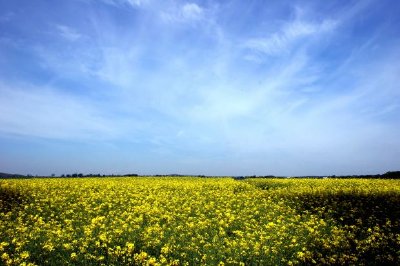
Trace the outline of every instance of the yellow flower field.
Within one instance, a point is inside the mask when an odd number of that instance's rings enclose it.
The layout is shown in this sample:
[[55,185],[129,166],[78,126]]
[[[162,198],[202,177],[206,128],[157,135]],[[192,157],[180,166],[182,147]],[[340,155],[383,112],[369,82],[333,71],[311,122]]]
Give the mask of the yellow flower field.
[[346,180],[332,179],[326,180],[304,179],[248,179],[239,181],[228,178],[167,178],[136,177],[132,178],[108,178],[0,180],[0,264],[7,265],[290,265],[318,264],[398,265],[400,261],[400,180]]

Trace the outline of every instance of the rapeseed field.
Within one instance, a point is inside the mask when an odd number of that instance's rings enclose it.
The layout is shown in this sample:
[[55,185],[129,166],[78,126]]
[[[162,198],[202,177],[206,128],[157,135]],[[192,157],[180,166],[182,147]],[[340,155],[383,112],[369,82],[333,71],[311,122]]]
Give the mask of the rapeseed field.
[[312,265],[398,265],[400,261],[400,180],[346,180],[332,179],[326,180],[304,179],[248,179],[239,181],[228,178],[168,178],[134,177],[135,178],[36,179],[0,181],[0,264],[5,265]]

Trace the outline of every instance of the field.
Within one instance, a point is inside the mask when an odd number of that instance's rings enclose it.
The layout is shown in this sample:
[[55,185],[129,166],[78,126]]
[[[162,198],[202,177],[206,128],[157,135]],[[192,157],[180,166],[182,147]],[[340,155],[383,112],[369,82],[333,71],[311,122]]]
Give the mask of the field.
[[7,265],[222,265],[306,265],[314,264],[337,265],[400,265],[400,180],[393,180],[329,179],[325,180],[305,179],[248,179],[239,181],[228,178],[109,178],[0,180],[0,264]]

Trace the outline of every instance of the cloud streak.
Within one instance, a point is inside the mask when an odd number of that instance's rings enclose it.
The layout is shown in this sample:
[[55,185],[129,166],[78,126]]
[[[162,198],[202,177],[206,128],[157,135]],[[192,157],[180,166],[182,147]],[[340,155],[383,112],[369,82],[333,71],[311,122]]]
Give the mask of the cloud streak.
[[81,99],[63,94],[56,91],[33,88],[23,90],[16,87],[10,87],[3,84],[1,87],[2,94],[0,107],[1,111],[0,120],[2,125],[1,132],[7,134],[15,134],[23,136],[32,136],[44,138],[61,139],[108,139],[116,136],[117,132],[113,130],[114,122],[104,118],[100,112],[88,102]]
[[106,4],[115,6],[119,7],[128,6],[135,8],[139,7],[143,5],[149,1],[146,0],[101,0],[102,2]]
[[[338,7],[333,3],[322,7],[315,3],[304,3],[301,9],[285,1],[273,4],[255,1],[252,7],[239,2],[219,3],[175,1],[125,1],[107,0],[101,4],[90,1],[76,1],[76,21],[64,15],[57,18],[38,17],[37,32],[35,37],[22,30],[27,25],[18,15],[14,15],[8,32],[4,31],[0,38],[13,41],[0,42],[0,67],[0,141],[6,142],[11,135],[26,142],[42,139],[50,146],[65,142],[65,148],[76,143],[94,143],[98,148],[86,151],[100,160],[98,166],[107,160],[95,154],[100,150],[112,154],[116,171],[128,171],[131,164],[142,173],[178,172],[212,174],[281,174],[286,175],[368,173],[381,172],[395,166],[394,158],[399,156],[400,145],[394,133],[399,130],[399,50],[396,36],[395,19],[382,13],[383,5],[372,1],[367,4]],[[377,17],[385,21],[376,26]],[[32,14],[42,12],[31,7]],[[84,169],[85,158],[80,165]]]
[[62,37],[68,41],[70,41],[72,42],[77,40],[81,38],[83,36],[80,34],[75,30],[67,26],[63,25],[56,25],[56,29],[57,29],[61,37]]
[[160,10],[160,16],[162,20],[168,23],[190,23],[197,22],[201,21],[205,19],[205,11],[202,7],[195,3],[186,3],[179,5],[172,5],[168,7],[168,8],[164,10]]
[[311,23],[303,21],[297,20],[285,24],[279,32],[273,33],[266,37],[256,38],[252,38],[244,42],[243,47],[251,50],[257,52],[270,56],[280,56],[284,54],[290,53],[294,45],[295,45],[304,38],[308,37],[319,36],[324,33],[328,33],[334,29],[337,23],[337,22],[328,19],[318,23]]

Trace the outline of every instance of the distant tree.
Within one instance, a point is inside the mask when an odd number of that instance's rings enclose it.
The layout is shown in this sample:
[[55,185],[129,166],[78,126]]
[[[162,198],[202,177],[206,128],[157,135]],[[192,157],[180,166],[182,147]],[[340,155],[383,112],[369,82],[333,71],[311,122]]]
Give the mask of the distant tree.
[[384,177],[382,178],[393,179],[400,179],[400,171],[389,171],[382,175]]

